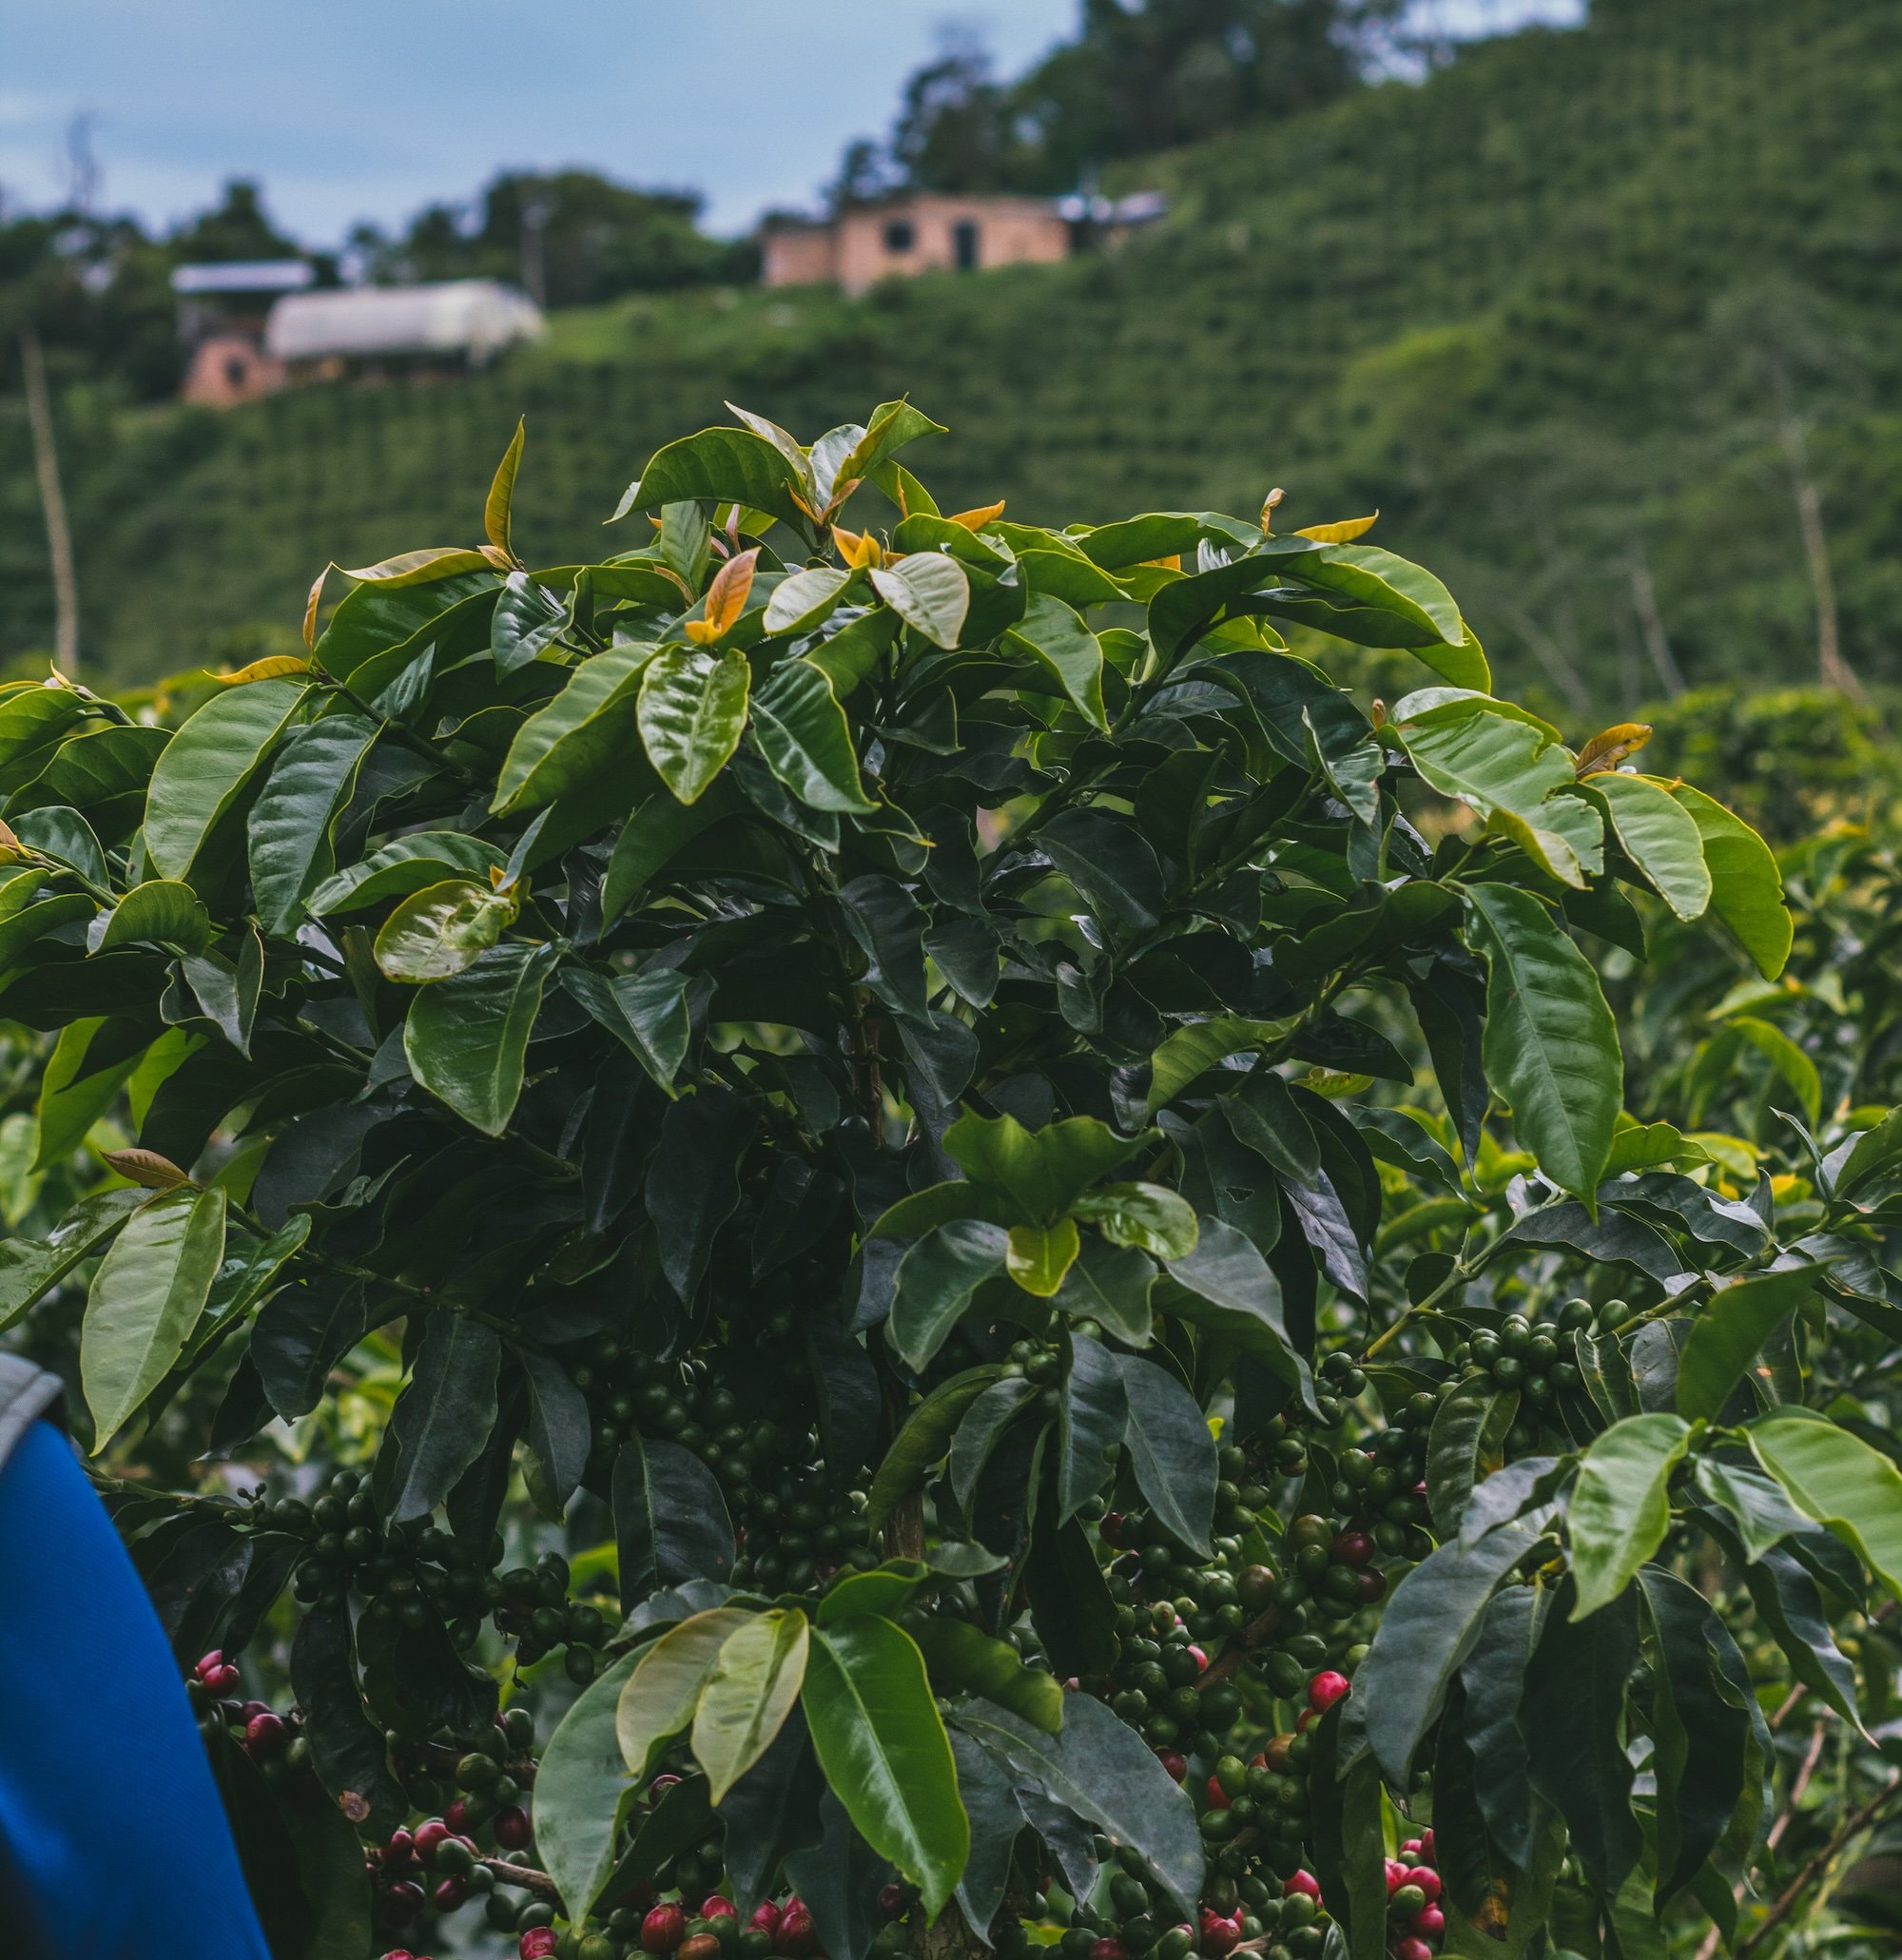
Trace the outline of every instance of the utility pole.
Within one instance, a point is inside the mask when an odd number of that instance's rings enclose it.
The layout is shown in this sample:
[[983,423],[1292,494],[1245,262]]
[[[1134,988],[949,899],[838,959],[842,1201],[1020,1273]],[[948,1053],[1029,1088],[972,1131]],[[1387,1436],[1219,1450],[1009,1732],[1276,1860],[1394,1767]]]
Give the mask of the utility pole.
[[39,494],[45,518],[55,604],[55,655],[58,668],[69,678],[77,678],[80,659],[78,592],[70,532],[58,464],[52,409],[42,349],[35,327],[28,323],[18,334],[23,383]]

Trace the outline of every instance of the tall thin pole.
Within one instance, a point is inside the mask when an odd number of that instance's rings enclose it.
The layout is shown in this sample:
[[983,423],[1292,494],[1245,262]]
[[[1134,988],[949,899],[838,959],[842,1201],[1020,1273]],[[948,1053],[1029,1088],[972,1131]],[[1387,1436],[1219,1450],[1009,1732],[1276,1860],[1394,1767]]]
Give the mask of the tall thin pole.
[[20,328],[19,342],[24,388],[39,493],[45,518],[55,604],[55,654],[58,667],[69,679],[77,676],[80,660],[78,592],[71,537],[58,464],[50,398],[42,349],[35,330],[30,325]]

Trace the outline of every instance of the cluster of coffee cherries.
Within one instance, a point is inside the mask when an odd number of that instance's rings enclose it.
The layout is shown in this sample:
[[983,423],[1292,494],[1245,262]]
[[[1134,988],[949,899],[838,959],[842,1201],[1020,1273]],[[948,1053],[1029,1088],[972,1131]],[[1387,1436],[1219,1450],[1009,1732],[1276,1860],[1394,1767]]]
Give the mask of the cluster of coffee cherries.
[[706,1896],[695,1911],[683,1901],[654,1900],[651,1888],[637,1888],[631,1901],[615,1906],[593,1931],[572,1926],[556,1931],[548,1908],[542,1908],[519,1934],[516,1949],[520,1960],[824,1960],[811,1913],[796,1894],[762,1903],[744,1925],[732,1901],[720,1892]]
[[1250,1875],[1265,1880],[1285,1876],[1301,1867],[1310,1820],[1308,1771],[1312,1747],[1307,1725],[1349,1691],[1349,1679],[1337,1670],[1322,1668],[1307,1682],[1306,1702],[1294,1730],[1275,1735],[1247,1762],[1233,1753],[1219,1757],[1200,1792],[1200,1828],[1215,1873],[1239,1882]]
[[315,1781],[299,1710],[281,1715],[263,1700],[236,1698],[241,1680],[239,1667],[220,1650],[213,1650],[197,1660],[187,1681],[188,1693],[206,1741],[221,1730],[240,1746],[268,1779],[286,1775]]
[[[1077,1904],[1058,1943],[1064,1960],[1188,1960],[1193,1953],[1221,1960],[1245,1943],[1276,1960],[1312,1960],[1322,1950],[1326,1934],[1316,1900],[1288,1896],[1265,1875],[1251,1869],[1238,1877],[1213,1870],[1194,1921],[1184,1920],[1149,1877],[1138,1854],[1099,1835],[1096,1847],[1097,1859],[1111,1869],[1102,1907]],[[1025,1960],[1034,1944],[1021,1923],[1014,1918],[992,1936],[1002,1960]],[[1044,1917],[1053,1902],[1040,1893],[1030,1901],[1034,1914]]]
[[1445,1916],[1441,1906],[1442,1883],[1436,1866],[1432,1830],[1426,1830],[1419,1837],[1402,1841],[1399,1858],[1387,1861],[1388,1952],[1391,1960],[1433,1960],[1444,1933]]
[[631,1437],[674,1443],[699,1456],[728,1497],[747,1484],[757,1466],[765,1466],[795,1442],[759,1410],[744,1409],[732,1385],[714,1377],[705,1361],[662,1364],[609,1332],[593,1337],[570,1364],[571,1377],[590,1404],[592,1444],[583,1481],[604,1497],[610,1490],[613,1465],[622,1444]]
[[579,1685],[593,1679],[601,1647],[617,1620],[592,1601],[569,1599],[569,1568],[557,1553],[544,1553],[534,1564],[497,1572],[506,1549],[499,1532],[475,1545],[422,1519],[398,1523],[382,1519],[373,1494],[359,1471],[338,1470],[316,1499],[254,1497],[250,1510],[253,1528],[301,1537],[309,1546],[297,1568],[292,1587],[300,1602],[333,1604],[353,1594],[364,1601],[363,1615],[371,1630],[387,1623],[420,1628],[441,1619],[458,1651],[474,1647],[486,1617],[493,1615],[497,1630],[516,1639],[518,1663],[529,1665],[564,1647],[567,1674]]
[[365,1851],[365,1862],[373,1887],[378,1921],[393,1927],[405,1927],[426,1909],[443,1916],[456,1911],[473,1898],[495,1894],[496,1883],[495,1870],[483,1861],[475,1839],[455,1831],[446,1817],[428,1817],[413,1827],[395,1830],[381,1846]]
[[[1171,1579],[1182,1582],[1178,1596],[1143,1602],[1135,1594],[1138,1581],[1113,1567],[1109,1585],[1117,1605],[1118,1658],[1102,1689],[1118,1718],[1137,1729],[1156,1751],[1217,1751],[1243,1713],[1240,1690],[1224,1680],[1205,1687],[1200,1679],[1210,1664],[1210,1650],[1193,1637],[1193,1621],[1204,1614],[1232,1606],[1238,1627],[1241,1614],[1239,1584],[1220,1568],[1171,1567]],[[1213,1606],[1203,1604],[1212,1598],[1222,1602]]]
[[[749,1485],[739,1513],[742,1550],[734,1569],[734,1582],[768,1591],[807,1591],[824,1585],[844,1566],[868,1571],[880,1562],[866,1524],[867,1494],[862,1489],[844,1487],[824,1463],[805,1455],[810,1467],[785,1467]],[[817,1452],[817,1438],[811,1440],[810,1451]]]
[[1572,1336],[1597,1324],[1607,1330],[1621,1325],[1630,1314],[1624,1301],[1613,1300],[1598,1310],[1582,1297],[1565,1301],[1549,1317],[1536,1321],[1517,1312],[1504,1315],[1497,1329],[1482,1329],[1457,1347],[1450,1359],[1470,1379],[1484,1374],[1501,1390],[1516,1391],[1520,1397],[1519,1411],[1504,1441],[1507,1460],[1533,1453],[1539,1446],[1542,1429],[1556,1423],[1555,1399],[1581,1387]]

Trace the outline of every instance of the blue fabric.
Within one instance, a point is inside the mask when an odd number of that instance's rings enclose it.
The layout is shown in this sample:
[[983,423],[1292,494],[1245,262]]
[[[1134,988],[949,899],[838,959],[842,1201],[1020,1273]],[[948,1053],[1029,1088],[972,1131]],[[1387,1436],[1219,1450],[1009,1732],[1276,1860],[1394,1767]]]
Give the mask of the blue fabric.
[[216,1785],[171,1649],[130,1560],[66,1440],[47,1423],[36,1423],[0,1470],[0,1953],[16,1960],[265,1960],[269,1950],[248,1895]]

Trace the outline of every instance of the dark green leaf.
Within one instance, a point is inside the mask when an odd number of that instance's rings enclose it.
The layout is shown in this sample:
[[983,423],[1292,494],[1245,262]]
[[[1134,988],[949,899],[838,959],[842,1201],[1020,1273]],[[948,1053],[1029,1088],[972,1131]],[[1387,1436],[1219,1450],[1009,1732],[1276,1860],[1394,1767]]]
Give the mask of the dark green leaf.
[[398,1399],[390,1420],[389,1443],[377,1460],[378,1493],[385,1513],[398,1522],[424,1516],[435,1509],[481,1451],[497,1416],[496,1385],[501,1357],[500,1344],[493,1329],[463,1314],[441,1309],[429,1314],[410,1381]]
[[635,1432],[620,1446],[612,1475],[612,1500],[623,1598],[632,1602],[657,1589],[695,1579],[725,1580],[730,1572],[734,1554],[733,1532],[718,1485],[700,1459],[675,1443],[644,1440]]
[[492,948],[462,973],[424,989],[412,1004],[404,1026],[404,1052],[416,1079],[478,1130],[496,1137],[506,1131],[523,1086],[526,1048],[548,978],[558,960],[553,948],[511,941]]

